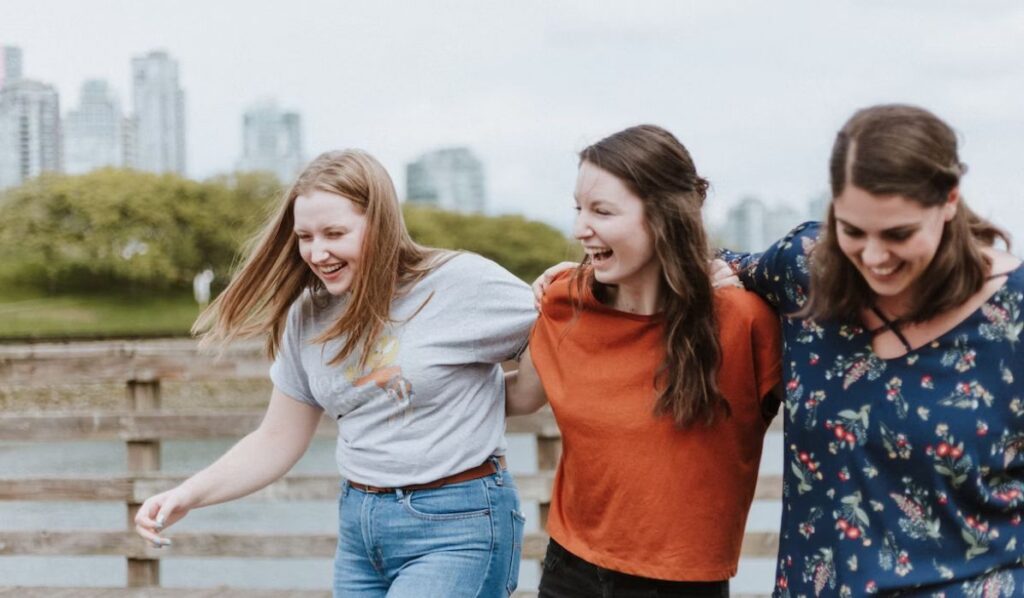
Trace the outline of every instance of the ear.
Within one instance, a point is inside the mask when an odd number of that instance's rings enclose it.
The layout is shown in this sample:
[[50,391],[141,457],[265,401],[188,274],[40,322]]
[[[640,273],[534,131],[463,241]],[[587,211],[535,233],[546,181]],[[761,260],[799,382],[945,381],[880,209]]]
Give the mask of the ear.
[[944,222],[948,222],[952,220],[956,214],[959,204],[960,199],[959,188],[955,187],[949,191],[946,203],[942,206]]

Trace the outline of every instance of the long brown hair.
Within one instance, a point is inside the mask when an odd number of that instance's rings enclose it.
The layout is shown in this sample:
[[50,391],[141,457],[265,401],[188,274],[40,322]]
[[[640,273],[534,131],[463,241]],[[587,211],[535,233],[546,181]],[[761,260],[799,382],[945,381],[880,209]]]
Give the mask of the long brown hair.
[[360,265],[355,274],[345,309],[336,322],[312,342],[322,343],[344,336],[343,346],[330,363],[337,363],[361,348],[360,365],[364,364],[376,339],[390,319],[390,304],[403,285],[413,282],[441,263],[447,253],[417,245],[408,234],[391,177],[376,159],[360,149],[325,152],[311,162],[284,195],[278,208],[248,245],[246,258],[226,289],[198,318],[192,329],[193,334],[200,335],[202,344],[225,344],[235,339],[267,335],[266,349],[271,358],[276,355],[289,306],[305,291],[316,293],[324,290],[322,283],[300,257],[294,230],[294,204],[297,197],[317,190],[335,194],[350,200],[361,208],[366,218],[366,227],[361,250]]
[[[903,196],[927,207],[943,206],[967,169],[958,156],[956,134],[947,124],[930,112],[919,107],[895,104],[874,106],[857,111],[837,134],[830,159],[830,174],[833,202],[849,184],[879,196]],[[1009,237],[1004,231],[972,212],[961,198],[955,216],[945,224],[937,252],[925,270],[913,284],[912,303],[907,313],[899,317],[905,322],[921,322],[963,304],[984,285],[990,264],[982,249],[1000,239],[1009,246]],[[860,311],[874,304],[875,295],[856,268],[839,248],[833,207],[830,203],[826,229],[813,251],[810,298],[799,315],[824,320],[859,321]]]
[[[697,174],[692,158],[683,144],[665,129],[652,125],[639,125],[613,134],[582,150],[579,159],[606,171],[623,181],[643,202],[645,222],[653,238],[654,250],[661,267],[660,293],[664,308],[665,359],[656,372],[655,386],[661,390],[655,405],[656,415],[669,415],[681,427],[699,421],[711,424],[721,408],[727,414],[729,407],[717,386],[717,374],[721,360],[721,352],[717,331],[713,292],[708,269],[710,250],[700,210],[706,197],[708,182]],[[608,288],[593,277],[587,257],[575,274],[576,297],[580,297],[587,288],[598,298],[607,297]]]

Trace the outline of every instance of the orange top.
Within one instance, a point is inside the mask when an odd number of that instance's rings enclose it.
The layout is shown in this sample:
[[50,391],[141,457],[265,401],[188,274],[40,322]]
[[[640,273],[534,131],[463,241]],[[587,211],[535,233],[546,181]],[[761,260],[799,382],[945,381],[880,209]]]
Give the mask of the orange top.
[[778,317],[755,294],[734,288],[716,290],[715,296],[723,363],[717,382],[733,413],[730,417],[718,417],[711,428],[700,423],[681,431],[669,417],[654,417],[654,375],[664,356],[663,321],[661,315],[643,316],[621,312],[600,304],[588,291],[577,320],[568,292],[568,274],[552,283],[543,301],[543,311],[529,341],[531,356],[553,410],[563,438],[563,450],[554,481],[548,524],[549,535],[573,554],[595,565],[629,574],[672,581],[718,581],[736,574],[747,514],[752,500],[767,425],[760,400],[782,379]]

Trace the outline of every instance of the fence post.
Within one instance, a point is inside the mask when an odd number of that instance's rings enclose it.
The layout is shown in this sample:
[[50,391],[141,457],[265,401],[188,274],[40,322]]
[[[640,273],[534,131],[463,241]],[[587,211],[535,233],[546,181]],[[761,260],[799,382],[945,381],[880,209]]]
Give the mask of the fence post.
[[[562,447],[562,442],[559,436],[553,437],[545,436],[538,434],[536,438],[537,446],[537,456],[538,472],[554,471],[557,467]],[[546,529],[549,510],[550,508],[550,496],[548,502],[543,502],[539,504],[539,509],[540,525],[541,529]]]
[[[131,440],[127,443],[127,467],[129,476],[133,477],[137,474],[155,472],[161,470],[160,440]],[[160,410],[160,387],[159,378],[149,380],[129,380],[127,384],[127,397],[130,410],[139,412]],[[160,585],[160,568],[158,559],[127,557],[127,587],[152,587]],[[127,511],[129,529],[134,529],[134,518],[141,505],[129,499]]]

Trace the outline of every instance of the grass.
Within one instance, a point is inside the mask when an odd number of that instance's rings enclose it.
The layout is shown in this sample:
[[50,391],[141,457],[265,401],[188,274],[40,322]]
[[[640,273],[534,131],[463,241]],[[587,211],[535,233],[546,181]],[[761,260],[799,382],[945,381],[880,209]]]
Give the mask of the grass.
[[21,288],[10,288],[5,284],[0,286],[0,341],[21,341],[25,340],[168,336],[186,335],[199,310],[191,294],[183,291],[137,294],[106,292],[50,295],[44,292]]

